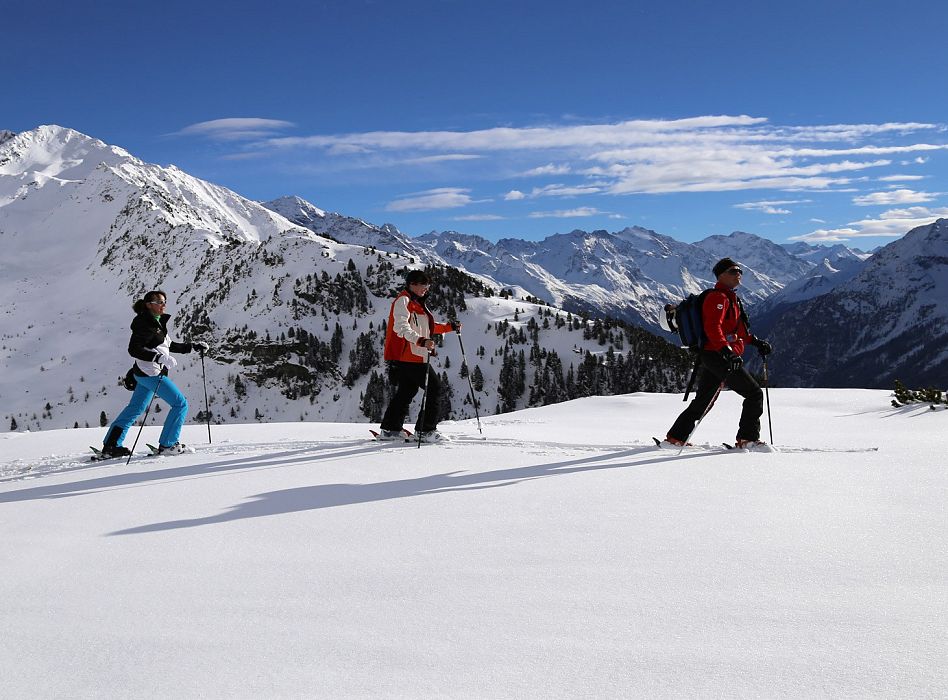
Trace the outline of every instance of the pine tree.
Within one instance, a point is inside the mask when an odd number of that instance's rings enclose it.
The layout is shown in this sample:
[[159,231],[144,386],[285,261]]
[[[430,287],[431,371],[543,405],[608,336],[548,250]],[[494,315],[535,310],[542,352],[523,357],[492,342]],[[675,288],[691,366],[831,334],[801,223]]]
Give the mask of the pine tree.
[[454,390],[450,383],[447,372],[442,372],[441,377],[441,392],[439,398],[439,420],[447,419],[450,415],[452,410],[452,399],[454,395]]
[[17,421],[16,423],[15,417],[11,417],[10,431],[16,431],[18,428]]
[[373,370],[370,375],[365,391],[362,396],[361,409],[363,414],[375,423],[381,422],[387,402],[386,393],[386,383],[384,377],[378,372]]
[[471,382],[475,391],[478,392],[483,391],[484,387],[484,377],[479,365],[475,365],[475,367],[471,374]]
[[100,413],[100,420],[99,418],[100,426],[101,427],[106,427],[108,424],[108,419],[106,414],[104,410]]

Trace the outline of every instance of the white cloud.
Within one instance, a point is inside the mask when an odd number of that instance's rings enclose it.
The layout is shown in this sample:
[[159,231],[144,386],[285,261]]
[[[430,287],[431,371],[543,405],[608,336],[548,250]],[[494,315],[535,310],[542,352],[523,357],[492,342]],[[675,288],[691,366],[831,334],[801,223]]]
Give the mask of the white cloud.
[[552,184],[546,186],[533,188],[529,196],[530,198],[534,198],[550,196],[557,197],[571,197],[598,193],[601,192],[601,188],[594,185],[588,185],[570,186],[562,184]]
[[473,214],[463,216],[453,217],[453,221],[491,221],[506,220],[507,217],[491,214]]
[[549,211],[537,211],[529,213],[529,218],[581,218],[607,214],[593,207],[579,207],[573,209]]
[[537,167],[527,171],[522,174],[525,177],[555,175],[562,175],[571,173],[572,169],[569,165],[563,164],[557,165],[550,163],[548,165]]
[[418,211],[423,211],[456,208],[465,206],[473,201],[469,194],[470,190],[461,188],[437,188],[401,197],[391,202],[386,206],[386,210],[395,212]]
[[[948,149],[948,143],[936,142],[946,134],[941,125],[928,123],[836,124],[800,126],[773,125],[766,118],[743,115],[708,115],[674,120],[630,120],[615,122],[490,128],[466,131],[386,131],[266,138],[252,146],[298,159],[303,153],[330,154],[365,160],[367,168],[376,164],[366,153],[398,163],[422,163],[481,157],[477,175],[482,179],[558,176],[560,184],[510,190],[504,199],[550,196],[579,196],[595,193],[618,195],[687,192],[718,192],[764,190],[805,191],[838,190],[851,186],[864,172],[893,164],[886,156],[933,152]],[[341,158],[327,167],[344,168]]]
[[908,189],[895,189],[854,197],[852,200],[853,204],[860,206],[867,206],[909,204],[931,202],[937,195],[936,193],[918,192]]
[[420,157],[407,159],[399,162],[406,164],[420,164],[444,162],[463,161],[474,160],[483,158],[485,156],[473,154],[444,154],[442,155],[437,155]]
[[920,175],[902,175],[896,174],[887,176],[879,177],[878,180],[884,182],[913,181],[921,180],[926,178],[926,176]]
[[294,123],[286,121],[261,118],[224,118],[191,124],[173,135],[201,136],[215,140],[233,141],[242,140],[263,139],[273,136],[281,130],[294,127]]
[[833,229],[818,229],[804,235],[792,237],[791,240],[801,240],[818,243],[825,242],[840,242],[857,238],[880,237],[899,238],[915,227],[929,224],[939,218],[948,217],[948,208],[911,207],[907,209],[895,209],[884,212],[877,218],[864,219],[851,222],[842,227]]
[[776,200],[768,201],[748,202],[733,205],[734,208],[753,211],[759,211],[766,214],[776,215],[791,214],[791,210],[781,208],[786,205],[813,202],[809,199],[798,199],[794,200]]

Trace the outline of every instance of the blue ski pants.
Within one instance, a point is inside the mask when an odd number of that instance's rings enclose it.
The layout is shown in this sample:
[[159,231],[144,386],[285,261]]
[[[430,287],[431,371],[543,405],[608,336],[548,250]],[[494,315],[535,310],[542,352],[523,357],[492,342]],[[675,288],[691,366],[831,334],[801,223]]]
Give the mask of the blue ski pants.
[[146,409],[157,387],[157,397],[169,404],[170,409],[165,419],[159,442],[161,446],[172,446],[178,442],[183,424],[187,415],[188,403],[185,397],[168,376],[136,376],[137,384],[130,401],[109,427],[109,433],[117,426],[122,429],[116,444],[121,445],[129,429]]

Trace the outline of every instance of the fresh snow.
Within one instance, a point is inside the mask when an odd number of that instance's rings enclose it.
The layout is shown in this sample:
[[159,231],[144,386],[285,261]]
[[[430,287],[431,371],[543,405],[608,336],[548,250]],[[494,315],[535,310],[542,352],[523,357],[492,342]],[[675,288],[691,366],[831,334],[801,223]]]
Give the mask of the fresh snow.
[[[704,448],[681,455],[653,447],[683,406],[680,395],[641,394],[594,398],[484,418],[482,441],[474,421],[441,424],[451,442],[421,447],[369,442],[368,424],[310,422],[214,426],[212,445],[202,424],[184,428],[195,454],[92,464],[84,460],[103,429],[0,434],[0,618],[0,666],[4,698],[70,697],[492,697],[943,697],[948,695],[948,473],[943,466],[948,412],[923,406],[892,409],[885,391],[774,389],[770,393],[777,454],[732,452],[716,446],[734,437],[740,398],[726,391],[694,437]],[[148,425],[138,449],[157,438],[158,427]]]

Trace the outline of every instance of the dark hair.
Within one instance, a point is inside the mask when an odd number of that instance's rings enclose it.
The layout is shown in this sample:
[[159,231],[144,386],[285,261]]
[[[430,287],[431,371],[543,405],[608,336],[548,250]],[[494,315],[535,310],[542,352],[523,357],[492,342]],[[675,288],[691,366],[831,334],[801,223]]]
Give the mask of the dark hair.
[[151,301],[153,301],[156,297],[160,296],[165,299],[167,299],[167,294],[161,290],[151,290],[145,294],[143,298],[135,301],[133,305],[133,309],[135,313],[139,314],[147,310],[146,304]]
[[406,285],[417,284],[429,284],[431,280],[428,274],[422,270],[412,269],[414,270],[409,270],[405,277]]

